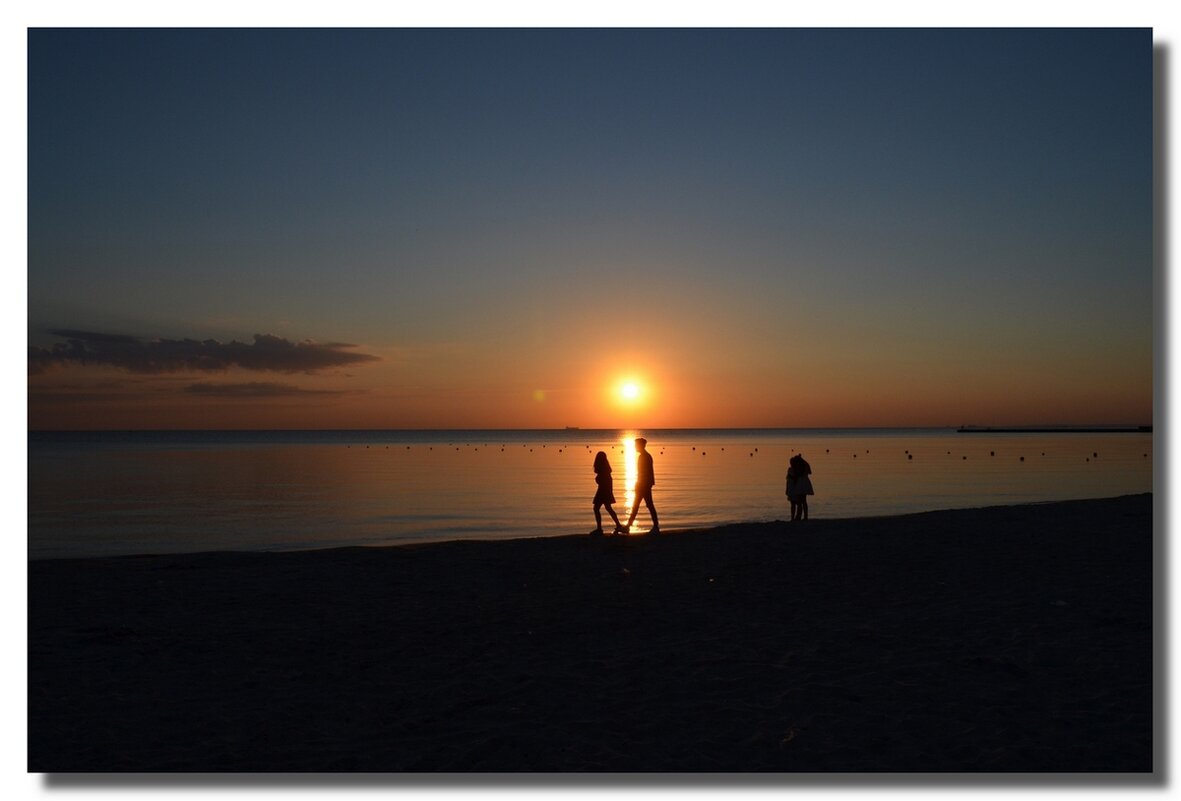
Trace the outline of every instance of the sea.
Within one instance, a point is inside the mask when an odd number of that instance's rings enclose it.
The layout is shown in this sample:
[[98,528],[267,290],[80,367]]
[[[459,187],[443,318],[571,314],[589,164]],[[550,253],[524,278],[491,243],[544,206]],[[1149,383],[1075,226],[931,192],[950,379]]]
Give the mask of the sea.
[[[28,558],[33,559],[222,551],[281,551],[354,546],[386,546],[433,541],[586,535],[593,529],[594,455],[603,450],[612,466],[617,512],[626,522],[635,474],[634,438],[646,437],[657,481],[653,495],[663,532],[740,522],[787,520],[790,516],[784,481],[790,456],[801,453],[811,466],[815,494],[808,498],[810,519],[850,518],[1146,493],[1153,490],[1153,436],[1151,432],[960,432],[954,429],[793,429],[567,430],[30,432],[28,443]],[[631,535],[644,534],[651,522],[642,504]],[[604,510],[604,529],[613,527]]]

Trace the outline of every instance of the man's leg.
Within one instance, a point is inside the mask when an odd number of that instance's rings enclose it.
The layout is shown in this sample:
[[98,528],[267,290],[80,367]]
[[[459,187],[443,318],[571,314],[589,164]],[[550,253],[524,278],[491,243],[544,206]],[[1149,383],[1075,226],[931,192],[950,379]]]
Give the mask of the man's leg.
[[645,494],[645,501],[647,508],[651,515],[653,528],[658,528],[659,525],[657,512],[652,498],[651,489],[649,489]]

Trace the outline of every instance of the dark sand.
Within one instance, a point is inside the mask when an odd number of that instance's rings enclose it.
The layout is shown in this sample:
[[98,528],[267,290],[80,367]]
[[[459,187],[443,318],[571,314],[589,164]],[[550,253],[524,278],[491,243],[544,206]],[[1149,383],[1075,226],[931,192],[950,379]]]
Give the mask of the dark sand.
[[650,538],[560,538],[273,554],[219,554],[29,562],[29,770],[34,772],[115,771],[874,771],[1152,771],[1152,495],[1118,499],[923,514],[891,518],[738,525]]

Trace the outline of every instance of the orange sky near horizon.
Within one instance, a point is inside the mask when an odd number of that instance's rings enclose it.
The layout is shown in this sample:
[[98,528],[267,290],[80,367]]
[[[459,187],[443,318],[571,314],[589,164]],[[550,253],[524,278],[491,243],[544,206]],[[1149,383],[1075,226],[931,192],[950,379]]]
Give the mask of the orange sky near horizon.
[[[381,361],[322,374],[266,374],[235,368],[216,373],[177,372],[142,376],[112,367],[61,366],[30,378],[30,429],[539,428],[909,427],[970,425],[1151,424],[1151,364],[1147,358],[1114,361],[1104,367],[1105,381],[1095,381],[1096,354],[1084,352],[1010,358],[986,349],[967,358],[936,358],[935,354],[910,351],[890,358],[894,345],[865,343],[857,349],[838,343],[803,350],[799,358],[780,357],[779,350],[792,351],[790,338],[756,348],[686,348],[678,354],[671,341],[693,342],[694,331],[671,337],[645,355],[635,348],[613,353],[525,347],[515,352],[475,344],[421,350],[358,348],[381,356]],[[619,387],[629,379],[642,387],[636,400],[624,398]]]

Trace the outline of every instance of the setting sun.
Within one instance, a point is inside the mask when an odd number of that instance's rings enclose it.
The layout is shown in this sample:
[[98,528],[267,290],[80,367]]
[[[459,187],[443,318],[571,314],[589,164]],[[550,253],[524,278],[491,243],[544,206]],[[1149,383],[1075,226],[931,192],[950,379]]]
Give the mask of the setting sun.
[[641,386],[635,380],[626,380],[619,386],[618,393],[621,400],[628,403],[633,403],[639,401],[643,394]]

